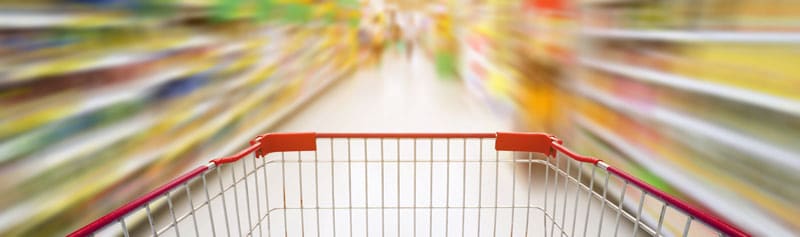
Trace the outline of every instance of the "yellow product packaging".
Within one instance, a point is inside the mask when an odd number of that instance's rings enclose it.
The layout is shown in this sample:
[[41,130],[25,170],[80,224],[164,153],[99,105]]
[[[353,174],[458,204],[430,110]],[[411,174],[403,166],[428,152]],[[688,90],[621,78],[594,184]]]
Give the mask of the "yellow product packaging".
[[736,44],[732,45],[722,44],[701,44],[685,50],[689,60],[697,62],[696,65],[704,67],[697,70],[702,71],[697,78],[757,91],[768,94],[796,99],[800,98],[800,68],[796,66],[796,62],[800,61],[800,47],[792,47],[788,48],[784,45],[750,45]]
[[530,129],[548,130],[552,130],[552,122],[554,119],[554,111],[556,106],[556,97],[552,90],[541,86],[532,85],[528,84],[518,89],[521,102],[521,106],[524,110],[526,121],[529,125]]
[[584,97],[580,97],[575,100],[577,114],[574,116],[581,116],[603,124],[608,124],[613,123],[616,119],[610,111],[606,108]]

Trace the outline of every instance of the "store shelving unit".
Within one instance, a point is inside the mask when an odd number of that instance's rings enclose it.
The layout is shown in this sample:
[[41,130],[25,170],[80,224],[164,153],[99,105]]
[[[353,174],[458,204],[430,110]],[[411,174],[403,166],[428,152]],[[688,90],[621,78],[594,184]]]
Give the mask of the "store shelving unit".
[[592,99],[614,110],[632,117],[642,118],[664,124],[674,129],[704,137],[730,147],[734,147],[738,150],[746,153],[755,157],[763,157],[765,161],[786,166],[789,169],[800,169],[800,158],[795,153],[729,129],[695,118],[673,111],[667,108],[659,107],[642,108],[634,103],[627,102],[605,93],[595,91],[585,86],[580,86],[577,90],[584,96]]
[[[636,163],[699,204],[741,226],[756,235],[790,235],[800,229],[800,224],[790,216],[799,210],[788,200],[796,200],[798,193],[780,191],[780,187],[800,179],[796,172],[800,167],[798,152],[782,134],[796,134],[800,129],[794,122],[800,117],[800,101],[791,95],[791,89],[776,90],[778,79],[760,81],[743,77],[731,81],[721,77],[731,74],[707,72],[728,65],[736,70],[758,72],[765,77],[779,75],[786,80],[796,80],[798,75],[777,66],[740,63],[736,49],[759,54],[758,48],[773,49],[781,47],[791,50],[800,45],[800,33],[787,26],[782,30],[748,29],[748,22],[725,22],[714,18],[722,14],[658,15],[663,18],[645,18],[658,9],[676,14],[692,4],[688,2],[673,3],[652,1],[647,4],[634,1],[613,3],[592,3],[581,6],[584,13],[575,36],[579,38],[574,66],[581,68],[580,72],[571,75],[571,87],[585,105],[571,119],[580,127],[632,158],[639,158]],[[771,17],[748,12],[748,7],[741,7],[737,13],[725,13],[743,15],[750,14],[765,20]],[[718,10],[697,2],[693,13]],[[792,60],[790,53],[773,53],[775,60]],[[635,130],[640,127],[649,127],[644,130]]]
[[[744,213],[765,228],[782,228],[778,224],[768,221],[768,215],[764,213],[757,206],[751,205],[739,205],[744,200],[720,199],[716,197],[721,193],[726,193],[726,189],[714,188],[698,184],[705,182],[706,178],[690,172],[685,168],[665,161],[665,157],[660,157],[640,148],[640,144],[630,143],[623,135],[615,133],[594,122],[589,119],[580,118],[575,120],[578,126],[587,130],[594,135],[612,144],[616,150],[620,150],[624,156],[633,158],[637,164],[641,164],[644,168],[651,171],[656,175],[666,180],[682,192],[688,194],[701,204],[710,208],[721,215],[732,216],[740,215]],[[629,199],[623,205],[627,208],[632,208],[638,203]],[[619,187],[611,187],[610,193],[619,193]],[[652,212],[644,216],[657,217],[658,212]],[[733,205],[737,205],[737,209],[727,208]],[[656,207],[647,207],[656,211]]]
[[[282,19],[256,19],[251,10],[241,14],[234,12],[222,19],[213,19],[216,1],[181,1],[171,5],[155,5],[167,14],[141,12],[129,6],[106,5],[100,6],[70,4],[42,4],[6,6],[0,13],[0,85],[0,147],[0,191],[10,194],[0,198],[0,235],[60,235],[171,177],[176,172],[186,169],[187,165],[217,157],[239,148],[255,135],[269,128],[327,87],[352,72],[360,60],[354,40],[355,30],[347,17],[358,17],[332,2],[317,12],[332,11],[341,15],[319,23],[310,15],[305,22],[286,22]],[[231,11],[244,11],[242,6]]]
[[629,79],[638,80],[648,83],[652,83],[675,88],[714,96],[741,103],[745,103],[760,107],[767,108],[794,116],[800,116],[800,101],[793,100],[763,93],[755,92],[751,90],[712,83],[680,75],[628,65],[605,61],[594,58],[580,58],[579,61],[583,66],[624,76]]

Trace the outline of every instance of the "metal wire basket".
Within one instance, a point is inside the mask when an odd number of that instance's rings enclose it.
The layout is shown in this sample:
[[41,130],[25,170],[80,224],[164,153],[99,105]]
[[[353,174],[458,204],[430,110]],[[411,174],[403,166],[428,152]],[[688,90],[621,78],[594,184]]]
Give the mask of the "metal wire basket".
[[187,173],[76,231],[70,236],[104,235],[145,236],[498,236],[748,236],[748,234],[712,215],[699,210],[600,160],[575,154],[561,145],[561,141],[547,134],[531,133],[441,134],[380,134],[287,133],[258,136],[248,148],[236,155],[214,160]]

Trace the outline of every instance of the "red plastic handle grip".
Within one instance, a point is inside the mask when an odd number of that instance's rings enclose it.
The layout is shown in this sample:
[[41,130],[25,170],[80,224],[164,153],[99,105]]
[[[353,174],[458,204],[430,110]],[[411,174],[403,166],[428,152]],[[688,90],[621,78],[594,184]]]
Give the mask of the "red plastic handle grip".
[[258,137],[250,144],[260,144],[259,148],[256,152],[256,157],[263,157],[272,152],[291,151],[312,151],[316,150],[316,133],[310,132],[304,133],[276,133],[266,134]]
[[582,162],[595,164],[601,160],[592,157],[584,156],[578,154],[571,151],[562,145],[562,141],[551,135],[544,133],[529,133],[507,132],[498,132],[497,135],[496,146],[496,150],[501,151],[514,151],[535,152],[544,154],[548,156],[555,155],[556,150],[577,161]]
[[259,136],[250,142],[251,146],[240,152],[234,155],[216,159],[210,161],[217,165],[235,162],[252,153],[255,152],[256,157],[263,157],[272,152],[289,151],[311,151],[316,150],[316,133],[310,132],[306,133],[272,133]]
[[543,133],[530,133],[508,132],[498,132],[496,141],[495,142],[495,149],[499,151],[517,151],[541,153],[550,156],[553,154],[552,143],[557,140],[551,135]]
[[237,161],[255,151],[257,157],[262,157],[271,152],[290,151],[311,151],[316,150],[316,138],[428,138],[432,139],[437,138],[496,138],[495,149],[499,151],[517,151],[541,153],[550,156],[555,154],[555,150],[560,151],[571,158],[581,162],[598,163],[598,159],[577,154],[562,146],[560,140],[553,136],[545,133],[496,132],[498,133],[273,133],[262,135],[251,141],[251,146],[241,152],[231,156],[212,160],[217,165]]

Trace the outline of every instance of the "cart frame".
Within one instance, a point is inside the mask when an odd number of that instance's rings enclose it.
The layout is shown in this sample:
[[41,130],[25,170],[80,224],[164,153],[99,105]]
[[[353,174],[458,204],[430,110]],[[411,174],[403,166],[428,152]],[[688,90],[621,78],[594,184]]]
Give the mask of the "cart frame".
[[[234,163],[252,154],[257,158],[262,158],[271,153],[282,152],[298,152],[298,158],[300,151],[316,151],[318,139],[329,139],[332,147],[334,139],[347,139],[349,149],[350,139],[363,139],[366,147],[367,139],[380,139],[382,148],[384,139],[394,139],[398,141],[398,155],[399,153],[399,139],[414,139],[415,153],[417,140],[431,140],[431,150],[433,146],[433,139],[447,139],[449,155],[450,139],[463,139],[465,148],[467,139],[479,139],[483,145],[483,139],[493,139],[495,151],[538,153],[546,156],[544,163],[547,167],[547,171],[553,168],[557,183],[560,173],[564,178],[564,187],[570,180],[576,184],[576,193],[579,187],[584,191],[589,192],[589,196],[601,199],[603,205],[616,206],[607,197],[607,191],[598,192],[592,190],[601,187],[594,184],[595,170],[607,173],[605,182],[607,186],[609,177],[613,176],[622,180],[624,184],[621,199],[624,199],[626,188],[634,187],[641,191],[641,199],[634,215],[623,211],[623,200],[618,200],[617,226],[622,213],[635,224],[634,234],[641,226],[648,229],[647,234],[660,235],[666,208],[673,208],[686,215],[686,225],[683,231],[683,236],[687,236],[692,222],[699,222],[713,230],[721,236],[751,236],[738,227],[727,222],[723,219],[676,198],[658,189],[622,170],[614,167],[596,158],[580,155],[571,151],[564,146],[561,140],[548,134],[539,133],[496,132],[498,133],[272,133],[259,136],[252,140],[249,147],[231,156],[215,159],[180,176],[160,186],[154,190],[116,209],[81,228],[73,232],[68,236],[90,236],[108,226],[118,223],[124,232],[125,236],[129,235],[125,218],[134,212],[146,209],[149,219],[151,211],[150,204],[157,199],[165,196],[169,198],[170,192],[186,187],[186,194],[190,195],[188,182],[201,179],[204,187],[206,183],[205,175],[215,169],[219,175],[219,167]],[[645,196],[652,197],[663,203],[657,226],[648,226],[640,219]],[[585,178],[581,178],[582,170],[579,170],[577,178],[574,177],[569,167],[571,161],[581,165],[590,163],[592,180],[584,182]],[[545,192],[545,206],[543,211],[560,230],[559,236],[571,234],[566,231],[566,223],[556,223],[557,215],[553,213],[548,215],[547,199],[549,198]],[[562,221],[568,222],[563,216],[566,211],[567,197],[564,197],[564,211],[558,210],[557,205],[563,204],[554,204],[553,211],[561,211]],[[565,173],[558,160],[562,156],[567,157],[567,169]],[[174,221],[173,225],[177,229],[176,215],[172,209],[173,204],[171,199],[169,199],[170,212]],[[195,212],[199,207],[192,206],[191,211],[181,218],[187,218],[190,214],[194,219]],[[431,182],[433,182],[433,158],[431,158]],[[535,161],[529,160],[513,160],[510,162],[526,162],[531,163]],[[154,235],[158,235],[155,229],[151,218],[150,223]],[[573,216],[572,234],[574,234],[576,222]],[[400,181],[399,162],[398,157],[398,182],[398,191]],[[320,207],[318,202],[315,208],[318,216]],[[399,193],[397,207],[398,211],[398,225],[399,221]],[[211,202],[206,189],[207,204]],[[551,235],[557,231],[551,226]],[[226,225],[228,221],[227,213],[225,217]],[[365,209],[373,208],[366,204]],[[448,208],[450,208],[450,201],[448,196]],[[197,222],[195,221],[195,231],[197,231]],[[575,200],[576,205],[578,201],[577,194]],[[464,226],[462,218],[462,235]],[[286,200],[284,192],[284,208]],[[547,234],[547,226],[545,226],[545,234]],[[602,226],[603,221],[601,216],[600,222]],[[511,190],[517,190],[515,185]],[[495,199],[495,209],[498,203]],[[477,208],[482,208],[480,202]],[[380,206],[381,209],[390,207]],[[500,162],[499,155],[496,162]],[[248,214],[250,208],[248,200]],[[268,213],[272,211],[268,206]],[[530,187],[527,192],[530,196]],[[465,171],[467,165],[463,164]],[[301,192],[303,191],[301,179]],[[229,189],[223,188],[221,192]],[[383,164],[383,156],[380,163]],[[434,208],[432,203],[430,209]],[[319,223],[319,216],[316,221]],[[252,164],[256,164],[254,159]],[[448,165],[448,175],[450,170]],[[448,177],[448,187],[450,182]],[[564,191],[564,196],[568,192]],[[447,161],[450,164],[449,157]],[[235,189],[236,182],[233,185]],[[512,235],[514,230],[512,226]]]

